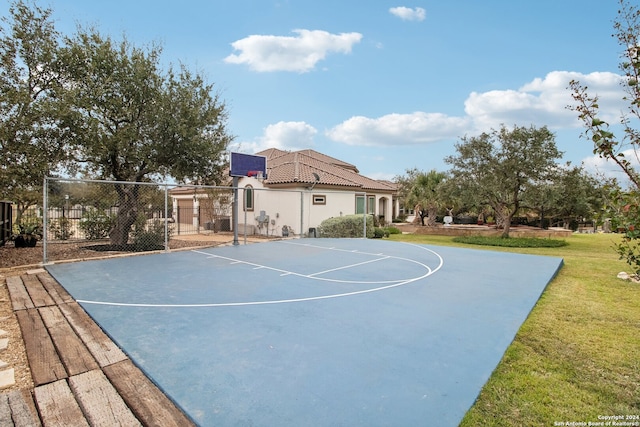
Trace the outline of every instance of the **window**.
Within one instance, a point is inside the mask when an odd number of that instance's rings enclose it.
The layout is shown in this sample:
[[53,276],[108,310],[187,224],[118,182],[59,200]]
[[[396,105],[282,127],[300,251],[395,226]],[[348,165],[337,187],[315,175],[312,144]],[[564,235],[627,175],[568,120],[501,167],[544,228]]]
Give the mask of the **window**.
[[254,209],[254,192],[253,187],[249,185],[245,187],[244,192],[244,196],[243,200],[244,210],[247,211],[253,211]]
[[356,196],[356,201],[355,199],[356,204],[355,209],[355,214],[364,214],[365,212],[365,197],[363,196]]
[[326,203],[326,195],[313,195],[313,204],[316,205],[325,205]]
[[369,196],[368,199],[367,209],[367,213],[373,215],[375,214],[375,196]]

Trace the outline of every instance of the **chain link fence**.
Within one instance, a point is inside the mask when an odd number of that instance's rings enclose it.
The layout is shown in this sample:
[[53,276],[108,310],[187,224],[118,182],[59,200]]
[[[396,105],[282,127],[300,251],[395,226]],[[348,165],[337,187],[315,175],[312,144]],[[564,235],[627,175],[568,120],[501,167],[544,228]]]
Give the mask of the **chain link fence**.
[[[134,252],[158,250],[170,250],[204,242],[238,244],[247,243],[247,238],[272,238],[308,236],[305,225],[309,218],[304,216],[303,205],[305,198],[302,191],[273,190],[249,186],[238,188],[236,193],[233,187],[174,185],[165,184],[47,178],[45,182],[43,205],[38,211],[42,216],[43,262],[55,262],[58,251],[52,249],[60,245],[80,245],[85,250],[105,252]],[[233,219],[234,199],[237,195],[237,210],[238,226],[234,229]]]
[[82,242],[95,251],[144,251],[168,249],[171,230],[171,215],[167,198],[167,187],[159,184],[55,179],[46,179],[43,203],[43,232],[44,262],[55,261],[48,254],[49,245]]
[[[254,179],[245,180],[236,188],[228,186],[203,186],[47,178],[44,187],[43,205],[32,210],[20,219],[19,224],[26,229],[32,222],[39,232],[38,239],[42,241],[44,263],[55,262],[64,259],[90,258],[117,253],[170,250],[194,246],[229,244],[237,245],[260,239],[304,237],[321,237],[320,226],[324,220],[352,215],[365,198],[365,194],[351,191],[280,189],[264,188],[261,181]],[[366,237],[369,233],[366,219],[360,232],[356,229],[356,237]],[[71,250],[81,251],[71,257]]]

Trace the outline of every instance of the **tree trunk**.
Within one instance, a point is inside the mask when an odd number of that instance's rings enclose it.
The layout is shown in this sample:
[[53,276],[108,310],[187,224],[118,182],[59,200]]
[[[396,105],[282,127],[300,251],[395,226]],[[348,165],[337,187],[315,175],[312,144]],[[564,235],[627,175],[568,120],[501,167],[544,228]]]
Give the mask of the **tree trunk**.
[[129,236],[132,227],[136,221],[138,212],[138,185],[127,186],[122,184],[117,184],[116,189],[118,196],[118,210],[115,223],[109,234],[111,245],[123,246],[128,244]]
[[424,225],[423,221],[422,212],[422,208],[420,204],[417,204],[414,208],[414,219],[412,223],[415,225],[419,224]]
[[497,228],[502,229],[502,233],[501,237],[508,238],[509,234],[511,221],[515,212],[511,210],[505,206],[500,206],[495,209],[496,213],[496,224]]
[[427,216],[426,214],[427,221],[426,226],[429,227],[435,227],[436,225],[437,209],[435,208],[428,208],[427,211]]
[[509,237],[510,227],[511,217],[509,217],[504,223],[504,225],[501,237],[503,238],[507,238]]

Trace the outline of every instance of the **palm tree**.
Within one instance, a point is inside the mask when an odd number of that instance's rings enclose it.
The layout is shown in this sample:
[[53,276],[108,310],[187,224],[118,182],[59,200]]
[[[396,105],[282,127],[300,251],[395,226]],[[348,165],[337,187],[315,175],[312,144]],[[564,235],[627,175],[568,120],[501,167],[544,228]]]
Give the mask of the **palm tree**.
[[[412,182],[407,195],[406,204],[409,206],[420,206],[420,211],[415,214],[420,216],[421,224],[432,227],[436,225],[436,217],[439,210],[445,207],[445,198],[442,191],[442,184],[447,180],[447,174],[443,172],[439,172],[432,170],[427,173],[420,171],[415,171]],[[427,221],[425,225],[425,217]]]

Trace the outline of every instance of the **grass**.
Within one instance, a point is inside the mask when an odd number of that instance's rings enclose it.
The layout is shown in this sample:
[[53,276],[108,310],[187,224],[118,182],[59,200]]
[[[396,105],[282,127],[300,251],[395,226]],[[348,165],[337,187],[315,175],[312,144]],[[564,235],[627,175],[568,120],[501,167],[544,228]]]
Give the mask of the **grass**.
[[[631,270],[614,252],[613,247],[619,236],[610,234],[573,235],[566,240],[567,246],[555,248],[515,248],[495,247],[478,249],[555,256],[564,258],[564,266],[547,288],[518,333],[475,402],[462,421],[461,426],[551,426],[569,422],[599,422],[599,416],[616,415],[640,415],[640,285],[616,279],[617,272]],[[446,236],[405,235],[391,235],[390,240],[470,248]]]

